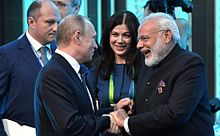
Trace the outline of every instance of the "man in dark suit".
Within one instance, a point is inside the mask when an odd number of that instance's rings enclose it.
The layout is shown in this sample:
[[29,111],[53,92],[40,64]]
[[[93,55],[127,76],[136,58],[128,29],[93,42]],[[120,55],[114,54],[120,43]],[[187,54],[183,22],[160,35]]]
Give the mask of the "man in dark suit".
[[179,40],[179,31],[174,19],[166,13],[152,13],[147,17],[145,18],[138,31],[138,42],[137,46],[144,55],[145,57],[145,64],[142,68],[140,76],[137,81],[137,90],[135,101],[136,99],[135,107],[136,115],[129,117],[125,114],[124,110],[119,110],[115,112],[111,113],[114,117],[115,120],[120,127],[124,127],[127,132],[135,136],[213,136],[213,129],[208,97],[207,81],[206,77],[205,66],[201,58],[197,54],[181,49],[179,45],[177,44]]
[[[46,47],[49,43],[53,42],[55,37],[55,33],[57,29],[57,24],[61,17],[59,10],[56,5],[52,2],[48,0],[41,0],[37,1],[34,1],[30,6],[27,13],[28,20],[27,21],[29,26],[27,32],[21,38],[0,47],[0,112],[0,135],[5,136],[6,134],[4,128],[10,136],[16,135],[16,136],[20,135],[24,136],[26,135],[30,136],[35,135],[34,122],[34,109],[33,105],[34,91],[34,85],[37,74],[44,64],[43,55],[40,51],[41,47],[48,48],[45,59],[51,57],[53,50]],[[31,133],[25,133],[29,131],[23,128],[30,128]],[[17,128],[11,128],[11,126],[17,126]],[[17,130],[21,126],[21,131]],[[21,134],[18,132],[22,132]],[[11,129],[13,130],[10,132]]]
[[[96,105],[92,95],[84,81],[83,74],[81,71],[81,64],[91,60],[95,49],[97,46],[95,40],[96,32],[91,22],[85,17],[78,15],[69,15],[62,20],[58,27],[57,34],[57,40],[58,46],[50,61],[41,70],[36,81],[34,102],[35,108],[35,123],[37,136],[61,136],[65,135],[78,136],[94,136],[110,127],[110,118],[113,123],[113,119],[110,115],[98,117],[94,114],[101,115],[100,111],[96,111]],[[116,107],[119,108],[130,104],[131,100],[125,100],[118,103]],[[114,130],[119,130],[116,126]]]

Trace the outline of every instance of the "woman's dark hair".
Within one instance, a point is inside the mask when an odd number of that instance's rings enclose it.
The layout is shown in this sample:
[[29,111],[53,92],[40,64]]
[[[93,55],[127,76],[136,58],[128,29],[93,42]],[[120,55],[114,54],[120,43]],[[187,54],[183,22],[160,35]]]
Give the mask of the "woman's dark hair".
[[100,46],[101,44],[102,53],[99,59],[99,62],[97,68],[97,74],[102,76],[104,80],[107,80],[113,72],[114,71],[115,57],[114,53],[110,45],[110,34],[113,29],[118,25],[125,24],[127,27],[129,31],[131,37],[131,41],[130,46],[125,56],[125,59],[128,70],[128,74],[130,78],[135,79],[136,79],[139,67],[139,65],[141,61],[141,54],[137,48],[136,49],[137,41],[137,31],[139,26],[139,22],[137,18],[133,13],[129,11],[123,10],[124,11],[119,11],[117,12],[108,19],[103,30],[101,41]]

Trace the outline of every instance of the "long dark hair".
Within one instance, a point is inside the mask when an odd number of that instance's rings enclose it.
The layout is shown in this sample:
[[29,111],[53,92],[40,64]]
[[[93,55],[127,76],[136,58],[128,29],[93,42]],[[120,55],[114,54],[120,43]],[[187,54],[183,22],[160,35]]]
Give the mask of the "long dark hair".
[[137,18],[133,13],[129,11],[123,10],[124,11],[119,11],[117,12],[108,19],[103,30],[101,41],[101,45],[102,53],[99,59],[99,62],[97,68],[97,74],[103,76],[101,77],[105,80],[109,79],[111,74],[114,71],[115,57],[114,53],[110,45],[110,32],[118,25],[125,24],[127,27],[131,36],[131,41],[130,46],[126,54],[125,59],[128,70],[128,74],[131,79],[136,79],[139,68],[141,61],[141,54],[137,48],[136,49],[137,41],[137,31],[139,26],[139,22]]

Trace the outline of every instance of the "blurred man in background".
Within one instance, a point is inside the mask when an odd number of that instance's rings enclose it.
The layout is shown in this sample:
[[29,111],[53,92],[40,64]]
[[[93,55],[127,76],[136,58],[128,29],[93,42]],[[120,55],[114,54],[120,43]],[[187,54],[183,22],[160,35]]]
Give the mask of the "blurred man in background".
[[68,15],[73,14],[77,15],[80,9],[81,4],[81,0],[53,0],[53,1],[59,8],[61,13],[61,17],[63,18]]
[[190,41],[192,36],[191,27],[188,21],[182,18],[178,18],[174,21],[176,21],[179,31],[180,35],[180,39],[179,44],[181,48],[188,50],[190,49],[189,44],[190,46]]

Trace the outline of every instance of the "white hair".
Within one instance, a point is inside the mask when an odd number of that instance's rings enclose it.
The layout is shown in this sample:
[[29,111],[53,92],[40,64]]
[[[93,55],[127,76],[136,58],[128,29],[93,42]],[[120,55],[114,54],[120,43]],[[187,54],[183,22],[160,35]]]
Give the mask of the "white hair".
[[143,20],[142,24],[147,21],[152,20],[157,20],[160,26],[159,26],[161,30],[170,30],[173,36],[173,42],[175,43],[179,42],[180,38],[180,36],[179,32],[178,27],[174,19],[171,15],[165,13],[159,12],[155,13],[151,13],[148,17],[147,15]]

